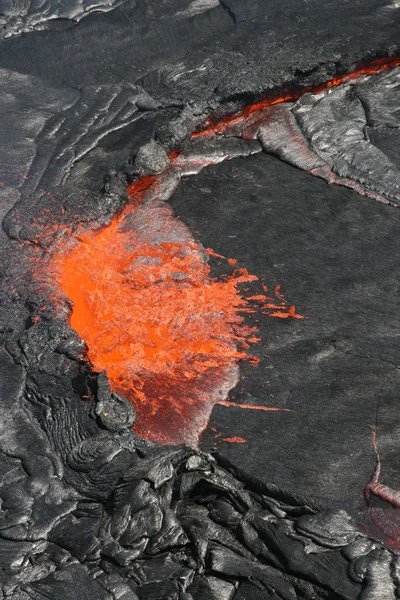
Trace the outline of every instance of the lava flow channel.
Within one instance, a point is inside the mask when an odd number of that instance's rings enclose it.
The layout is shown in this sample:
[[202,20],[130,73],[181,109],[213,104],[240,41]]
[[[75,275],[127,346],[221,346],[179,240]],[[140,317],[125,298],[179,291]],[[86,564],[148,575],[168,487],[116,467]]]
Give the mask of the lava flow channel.
[[318,94],[326,90],[358,79],[364,76],[374,75],[392,68],[400,66],[400,56],[378,58],[368,63],[361,63],[354,71],[336,76],[324,83],[307,86],[303,88],[287,88],[276,94],[272,93],[266,97],[245,106],[238,111],[220,116],[210,116],[202,126],[194,133],[192,137],[211,137],[228,133],[239,134],[243,137],[251,139],[263,117],[263,111],[277,104],[297,100],[307,93]]

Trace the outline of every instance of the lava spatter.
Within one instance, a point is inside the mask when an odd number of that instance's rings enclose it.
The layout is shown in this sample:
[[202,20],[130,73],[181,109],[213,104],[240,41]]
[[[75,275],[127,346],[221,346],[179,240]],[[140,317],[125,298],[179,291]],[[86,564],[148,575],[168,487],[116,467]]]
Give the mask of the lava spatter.
[[[255,311],[273,316],[301,318],[277,293],[274,298],[263,293],[247,297],[242,287],[259,279],[244,269],[237,268],[235,259],[227,259],[196,242],[188,228],[174,216],[171,206],[160,198],[169,198],[185,168],[192,174],[213,160],[191,159],[177,153],[171,160],[171,166],[160,175],[141,178],[129,188],[130,202],[121,214],[116,215],[108,227],[81,235],[72,242],[59,248],[53,259],[57,282],[73,304],[71,325],[86,342],[89,359],[95,371],[106,371],[112,388],[130,399],[139,414],[134,429],[141,437],[164,444],[186,443],[196,448],[200,436],[206,427],[215,404],[226,399],[229,392],[238,382],[239,374],[238,361],[248,359],[255,364],[260,360],[249,353],[250,345],[258,342],[257,328],[246,323],[244,318]],[[207,255],[226,260],[233,273],[220,280],[212,277]]]
[[133,203],[107,227],[95,232],[83,234],[73,247],[60,249],[54,260],[61,288],[74,304],[70,325],[84,338],[88,348],[88,356],[95,370],[106,371],[113,389],[129,397],[138,412],[136,432],[143,437],[166,444],[185,442],[193,446],[197,445],[199,436],[206,426],[213,407],[238,381],[237,361],[247,357],[247,352],[239,347],[256,341],[254,328],[245,325],[241,311],[247,312],[253,309],[240,292],[240,285],[258,279],[243,270],[238,270],[221,282],[213,279],[202,247],[195,242],[185,225],[175,218],[169,205],[163,202],[145,202],[141,188],[141,203]]
[[88,356],[95,370],[107,372],[112,388],[128,397],[139,413],[135,429],[140,436],[165,444],[186,443],[196,447],[200,435],[207,425],[213,405],[225,398],[238,381],[238,361],[248,357],[249,344],[257,342],[256,329],[244,324],[244,314],[256,311],[254,302],[245,298],[240,289],[242,284],[258,280],[242,268],[223,280],[212,279],[203,250],[193,239],[185,226],[173,216],[170,206],[163,202],[148,203],[131,206],[109,226],[98,231],[82,235],[73,248],[62,248],[54,260],[61,288],[74,304],[70,325],[84,338],[88,348]]

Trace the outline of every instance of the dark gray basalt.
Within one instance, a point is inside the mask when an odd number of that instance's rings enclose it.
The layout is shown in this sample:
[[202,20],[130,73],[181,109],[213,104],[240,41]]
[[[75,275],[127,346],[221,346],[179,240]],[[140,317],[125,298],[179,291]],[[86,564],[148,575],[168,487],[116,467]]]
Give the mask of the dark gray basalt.
[[[323,497],[363,505],[363,490],[374,464],[372,436],[378,407],[378,428],[383,436],[379,450],[386,455],[383,445],[392,446],[390,431],[397,431],[389,416],[395,405],[399,351],[396,332],[398,321],[397,304],[392,295],[397,288],[397,244],[399,217],[397,209],[360,196],[336,185],[327,187],[326,183],[264,154],[205,169],[196,179],[183,181],[172,198],[173,211],[198,235],[204,245],[223,255],[237,258],[239,267],[252,266],[252,272],[263,279],[271,290],[279,282],[287,298],[306,319],[289,322],[265,317],[259,324],[262,342],[252,350],[261,361],[257,368],[243,366],[243,380],[230,399],[238,403],[288,409],[293,412],[268,412],[220,406],[216,407],[210,424],[217,432],[209,430],[203,441],[206,449],[216,444],[237,463],[256,474],[273,472],[272,480],[288,488],[295,479],[296,489]],[[246,451],[239,445],[224,443],[221,439],[239,436],[247,440]],[[395,486],[400,482],[393,462],[388,476]],[[227,268],[214,260],[215,269]],[[255,439],[254,430],[264,433]],[[279,447],[279,461],[275,458]]]
[[93,12],[107,12],[112,10],[117,6],[121,4],[125,0],[107,0],[103,1],[93,0],[70,0],[69,2],[61,3],[54,0],[45,0],[41,3],[34,0],[23,0],[19,2],[4,2],[2,6],[2,10],[0,18],[0,39],[4,39],[32,31],[45,29],[55,21],[55,25],[68,26],[72,26],[74,22],[79,22],[82,18]]
[[[393,600],[400,587],[396,509],[384,505],[365,507],[361,493],[375,466],[371,429],[376,427],[385,480],[400,488],[396,415],[398,401],[397,210],[376,200],[398,204],[398,69],[271,109],[251,141],[235,136],[189,140],[211,113],[222,114],[273,90],[317,84],[370,58],[393,55],[398,49],[399,11],[396,1],[370,0],[332,2],[207,0],[71,2],[6,2],[1,6],[0,189],[0,336],[0,597],[15,600],[155,600],[334,599]],[[138,438],[131,428],[136,414],[125,398],[111,392],[105,373],[94,374],[84,358],[85,344],[69,326],[70,303],[51,304],[54,281],[46,269],[55,240],[78,230],[103,226],[127,203],[127,184],[139,174],[157,173],[169,165],[168,153],[179,148],[189,165],[184,173],[196,175],[181,183],[170,200],[175,212],[207,246],[232,258],[273,285],[277,282],[307,320],[290,322],[267,319],[260,323],[263,342],[253,351],[263,359],[257,369],[244,365],[242,382],[229,399],[233,402],[291,409],[291,413],[254,411],[237,407],[216,406],[200,450],[160,446]],[[175,169],[162,192],[169,199],[183,173]],[[328,187],[323,179],[352,187],[368,197],[338,186]],[[243,436],[248,443],[236,445],[222,439]],[[202,162],[223,163],[200,172]],[[213,261],[216,275],[226,267]]]

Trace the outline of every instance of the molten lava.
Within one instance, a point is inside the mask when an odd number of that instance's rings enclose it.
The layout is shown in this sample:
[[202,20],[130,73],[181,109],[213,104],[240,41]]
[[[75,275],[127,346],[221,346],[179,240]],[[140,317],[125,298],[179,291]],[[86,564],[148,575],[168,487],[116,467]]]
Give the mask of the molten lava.
[[[61,288],[74,303],[71,325],[87,343],[89,358],[95,370],[106,371],[113,389],[123,394],[131,400],[139,414],[135,429],[140,436],[166,444],[183,442],[196,446],[201,432],[206,428],[213,405],[225,398],[228,392],[238,381],[237,361],[248,356],[245,349],[260,340],[255,335],[255,328],[245,325],[243,313],[255,312],[254,303],[241,294],[240,285],[258,279],[242,269],[221,281],[212,278],[201,247],[193,240],[183,224],[173,217],[170,207],[164,203],[144,203],[138,206],[131,205],[107,227],[95,232],[83,234],[73,248],[63,248],[54,259]],[[281,313],[294,311],[293,307],[267,302]],[[267,296],[259,295],[258,303]]]
[[[212,137],[216,135],[234,131],[236,126],[241,125],[245,121],[251,132],[252,126],[258,123],[264,110],[274,105],[297,100],[306,93],[310,92],[317,94],[329,88],[335,87],[347,82],[356,80],[363,76],[373,75],[394,67],[400,66],[400,56],[391,57],[378,58],[366,64],[361,64],[352,72],[336,76],[322,84],[316,85],[311,85],[301,89],[295,88],[289,88],[285,90],[281,90],[278,94],[270,94],[269,96],[244,107],[237,112],[220,117],[215,118],[211,116],[198,131],[193,134],[193,137]],[[254,136],[250,133],[244,136],[250,138]]]
[[[120,217],[109,226],[99,231],[83,235],[74,249],[57,258],[61,287],[74,304],[70,325],[86,340],[90,360],[95,370],[107,372],[113,388],[131,399],[138,413],[136,431],[143,437],[164,443],[197,443],[197,437],[208,421],[208,413],[218,398],[212,399],[214,389],[223,387],[224,393],[236,383],[236,361],[246,355],[236,349],[236,343],[252,335],[251,329],[242,326],[243,318],[237,312],[246,305],[238,290],[239,283],[251,280],[249,276],[238,274],[223,283],[212,280],[200,248],[192,240],[172,241],[181,225],[169,215],[168,207],[156,208],[138,207],[135,213],[133,228],[123,229],[124,219]],[[209,398],[212,406],[204,407],[204,398]]]
[[[89,360],[95,370],[107,372],[112,388],[130,399],[139,413],[135,429],[140,436],[166,444],[186,443],[196,447],[200,435],[207,425],[212,409],[217,402],[225,398],[238,379],[238,360],[248,357],[249,344],[257,342],[256,328],[244,324],[244,314],[254,312],[256,299],[258,307],[273,307],[270,311],[295,316],[294,309],[277,297],[275,303],[262,294],[248,300],[241,294],[240,285],[258,280],[244,269],[235,270],[230,276],[218,281],[212,278],[204,250],[197,244],[184,224],[175,218],[169,205],[149,197],[160,182],[155,178],[146,178],[130,189],[132,202],[108,227],[81,235],[74,245],[61,247],[54,259],[58,280],[63,291],[73,302],[71,325],[87,343]],[[231,267],[236,262],[229,259]]]

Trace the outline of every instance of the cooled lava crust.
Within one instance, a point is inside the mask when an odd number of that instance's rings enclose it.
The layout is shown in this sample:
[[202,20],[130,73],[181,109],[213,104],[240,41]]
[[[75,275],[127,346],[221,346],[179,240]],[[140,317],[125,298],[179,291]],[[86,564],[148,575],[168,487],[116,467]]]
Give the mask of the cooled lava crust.
[[0,133],[1,293],[0,569],[1,597],[17,600],[195,599],[393,599],[398,593],[400,478],[397,461],[398,344],[398,258],[400,183],[400,64],[398,3],[373,1],[320,3],[285,0],[273,6],[260,1],[176,0],[169,2],[69,2],[5,6],[0,17],[1,128]]

